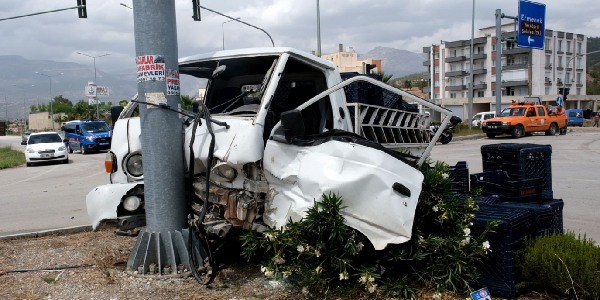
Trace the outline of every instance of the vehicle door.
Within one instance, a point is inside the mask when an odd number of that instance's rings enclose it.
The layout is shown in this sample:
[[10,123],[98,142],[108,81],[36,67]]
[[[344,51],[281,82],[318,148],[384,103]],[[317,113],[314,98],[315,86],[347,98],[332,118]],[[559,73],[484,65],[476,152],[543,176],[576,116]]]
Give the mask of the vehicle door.
[[534,107],[528,107],[525,112],[525,120],[526,126],[525,130],[529,132],[531,131],[535,131],[539,130],[540,125],[539,118],[538,118],[536,113]]
[[538,121],[539,125],[539,130],[547,130],[549,127],[550,123],[548,122],[546,122],[547,116],[545,109],[542,107],[540,106],[536,108]]
[[[422,173],[414,167],[414,163],[406,159],[398,152],[389,150],[379,144],[365,139],[351,132],[336,130],[323,131],[316,134],[306,134],[302,112],[318,101],[318,96],[312,98],[295,110],[284,112],[279,123],[274,128],[265,148],[263,162],[266,178],[269,183],[269,191],[265,205],[264,221],[270,226],[282,227],[290,220],[299,221],[308,209],[325,194],[333,193],[342,197],[344,208],[342,212],[349,226],[363,233],[379,251],[389,244],[397,244],[410,240],[414,215],[423,179]],[[324,92],[334,93],[335,87]]]

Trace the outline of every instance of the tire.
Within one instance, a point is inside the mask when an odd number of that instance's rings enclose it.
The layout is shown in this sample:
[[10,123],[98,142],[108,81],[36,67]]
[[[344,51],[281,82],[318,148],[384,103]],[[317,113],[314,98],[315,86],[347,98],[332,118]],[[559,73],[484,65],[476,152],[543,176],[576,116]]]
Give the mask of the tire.
[[67,158],[61,162],[64,164],[68,164],[69,163],[69,159]]
[[519,138],[523,136],[524,134],[524,129],[522,125],[517,125],[513,127],[512,126],[511,134],[513,138]]
[[549,128],[545,133],[546,136],[553,136],[557,134],[559,130],[558,127],[559,126],[555,123],[551,123]]
[[440,137],[440,142],[443,144],[447,144],[451,142],[452,138],[453,138],[452,133],[448,132],[449,133],[442,133],[442,135]]
[[562,127],[564,128],[560,128],[559,133],[559,135],[566,135],[567,133],[567,127]]
[[27,167],[31,167],[33,165],[31,163],[27,162],[26,165]]
[[73,151],[71,147],[70,146],[70,145],[67,146],[69,150],[70,155],[72,152],[73,154]]
[[80,151],[82,155],[84,155],[88,154],[88,151],[86,151],[84,145],[82,144],[80,144]]
[[494,133],[488,133],[486,134],[488,138],[492,139],[496,137],[496,134]]

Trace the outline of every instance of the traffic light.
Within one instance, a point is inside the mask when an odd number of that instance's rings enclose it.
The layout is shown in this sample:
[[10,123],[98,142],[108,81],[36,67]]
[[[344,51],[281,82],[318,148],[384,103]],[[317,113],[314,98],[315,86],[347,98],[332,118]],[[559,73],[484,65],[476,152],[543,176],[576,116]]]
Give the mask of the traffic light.
[[78,12],[79,19],[80,18],[87,18],[86,0],[77,0]]
[[201,9],[200,0],[192,0],[193,6],[193,20],[196,21],[201,21],[201,17],[200,10]]
[[365,64],[365,74],[371,74],[371,70],[376,68],[377,66],[374,64]]

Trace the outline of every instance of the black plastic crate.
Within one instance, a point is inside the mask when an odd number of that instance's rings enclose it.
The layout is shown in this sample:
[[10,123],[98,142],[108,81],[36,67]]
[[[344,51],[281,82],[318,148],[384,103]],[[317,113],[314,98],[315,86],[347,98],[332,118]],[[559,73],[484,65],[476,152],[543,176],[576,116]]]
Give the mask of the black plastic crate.
[[460,161],[454,166],[449,166],[449,178],[451,182],[452,186],[452,190],[456,193],[463,194],[468,194],[470,190],[470,185],[469,170],[466,161]]
[[530,212],[525,209],[506,207],[501,207],[494,205],[480,206],[480,210],[476,215],[473,221],[473,226],[472,230],[475,235],[483,232],[487,223],[493,220],[497,220],[501,222],[495,232],[488,233],[486,237],[490,244],[490,252],[485,256],[477,266],[482,276],[478,280],[478,285],[487,287],[491,294],[496,296],[511,297],[515,296],[516,292],[516,283],[518,283],[516,261],[516,252],[522,249],[525,245],[525,241],[531,229],[530,218]]
[[506,171],[511,177],[524,178],[538,177],[542,178],[542,199],[553,200],[551,158],[552,150],[551,145],[547,145],[520,143],[502,143],[498,144],[483,145],[481,148],[483,167],[483,172],[501,170]]
[[541,192],[542,194],[542,178],[520,178],[518,177],[514,178],[510,177],[506,171],[489,171],[470,175],[472,188],[479,187],[486,193],[491,194],[497,194],[501,196],[502,201],[531,202],[542,201]]
[[531,237],[538,237],[550,234],[562,234],[564,230],[563,225],[563,213],[564,203],[562,199],[554,199],[554,200],[541,203],[523,203],[507,202],[499,203],[498,206],[503,207],[526,209],[530,212],[531,220]]

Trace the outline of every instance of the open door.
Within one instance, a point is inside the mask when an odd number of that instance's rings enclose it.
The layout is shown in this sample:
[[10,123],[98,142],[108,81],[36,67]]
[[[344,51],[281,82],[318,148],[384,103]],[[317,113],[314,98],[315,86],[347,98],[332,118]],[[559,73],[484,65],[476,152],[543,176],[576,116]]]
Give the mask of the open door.
[[343,197],[343,213],[348,225],[364,234],[372,243],[377,250],[383,249],[389,244],[396,244],[408,241],[411,237],[414,215],[424,175],[398,152],[387,149],[380,145],[350,132],[336,130],[310,135],[303,135],[301,111],[295,110],[282,114],[281,124],[284,130],[274,131],[274,136],[266,142],[263,162],[266,176],[270,186],[265,209],[264,221],[270,226],[280,227],[285,225],[290,218],[296,221],[304,217],[307,209],[313,206],[313,201],[318,201],[323,194],[335,193]]

